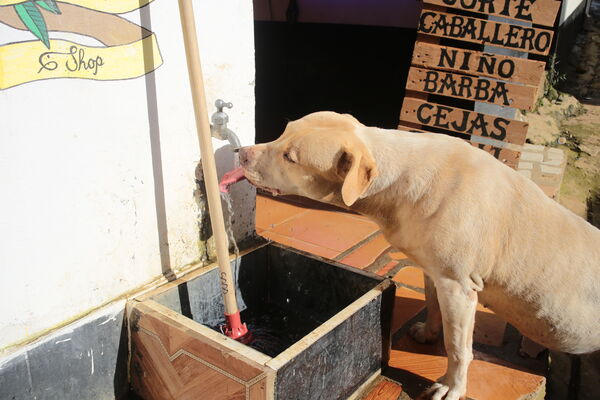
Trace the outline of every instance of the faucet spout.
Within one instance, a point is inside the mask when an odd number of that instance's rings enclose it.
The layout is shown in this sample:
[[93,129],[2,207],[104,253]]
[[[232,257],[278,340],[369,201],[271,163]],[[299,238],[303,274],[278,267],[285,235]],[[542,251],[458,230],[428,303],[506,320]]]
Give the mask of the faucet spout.
[[238,137],[237,136],[233,131],[228,128],[226,130],[226,136],[228,141],[232,147],[234,152],[238,152],[241,147],[241,144]]
[[211,117],[211,135],[216,138],[222,140],[227,140],[233,148],[233,152],[237,152],[241,146],[239,139],[235,133],[227,127],[229,119],[228,115],[223,110],[223,108],[231,108],[233,107],[232,103],[227,103],[220,99],[219,99],[214,103],[218,110]]

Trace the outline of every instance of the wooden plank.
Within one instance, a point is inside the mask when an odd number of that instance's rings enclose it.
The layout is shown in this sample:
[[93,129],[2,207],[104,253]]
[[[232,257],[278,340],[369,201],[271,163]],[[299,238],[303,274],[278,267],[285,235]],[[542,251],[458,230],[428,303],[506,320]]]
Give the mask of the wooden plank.
[[489,153],[503,163],[512,168],[515,169],[517,168],[520,156],[520,152],[512,150],[499,148],[488,145],[484,145],[475,143],[471,143],[472,145],[481,149]]
[[482,136],[519,145],[524,145],[529,124],[523,122],[448,106],[432,103],[418,99],[405,97],[401,112],[400,121],[433,127],[463,134]]
[[477,18],[434,11],[424,8],[420,16],[418,32],[434,36],[496,46],[543,55],[547,55],[551,48],[553,31],[500,22],[495,22]]
[[[252,359],[252,353],[236,351],[227,340],[231,340],[216,333],[213,339],[198,331],[209,329],[165,308],[150,300],[145,302],[134,302],[128,305],[128,317],[132,347],[131,377],[134,390],[145,399],[192,399],[201,397],[207,400],[223,400],[227,399],[246,400],[266,399],[267,394],[267,376],[270,370]],[[241,350],[248,347],[236,342]],[[263,363],[269,358],[261,354]]]
[[417,41],[413,53],[412,64],[416,66],[488,77],[520,83],[537,87],[546,64],[543,62],[501,55],[445,46],[440,46]]
[[529,86],[522,86],[505,82],[442,71],[427,70],[414,67],[410,67],[406,88],[416,91],[484,102],[509,107],[531,110],[535,104],[537,88]]
[[363,400],[397,400],[402,392],[402,387],[394,382],[382,380],[369,393]]
[[[483,150],[489,153],[500,161],[512,168],[515,169],[517,168],[520,156],[520,152],[510,149],[493,147],[493,146],[470,142],[470,144]],[[408,122],[401,122],[398,126],[398,130],[415,131],[419,132],[421,133],[428,131],[420,129],[415,129],[410,126],[411,125],[407,126],[407,124],[412,124]],[[437,134],[443,134],[442,132]]]
[[416,124],[409,122],[404,121],[400,121],[399,125],[398,125],[397,129],[412,132],[419,132],[421,133],[426,132],[422,127],[420,124]]
[[458,9],[513,19],[528,22],[535,24],[553,27],[561,2],[554,0],[422,0],[427,4],[453,8]]

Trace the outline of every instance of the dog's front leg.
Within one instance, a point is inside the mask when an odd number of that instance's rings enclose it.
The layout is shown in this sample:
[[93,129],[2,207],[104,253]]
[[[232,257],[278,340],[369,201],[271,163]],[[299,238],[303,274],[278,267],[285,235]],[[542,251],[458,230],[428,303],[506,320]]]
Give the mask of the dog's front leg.
[[433,400],[457,400],[466,395],[468,366],[473,358],[472,351],[472,343],[475,315],[477,303],[477,292],[468,285],[445,277],[435,279],[435,286],[437,290],[437,296],[441,310],[444,334],[444,342],[448,358],[448,364],[446,374],[437,381],[426,393]]
[[424,280],[425,298],[427,313],[426,323],[416,321],[410,328],[409,333],[418,343],[430,343],[437,340],[442,327],[442,318],[435,286],[431,278],[426,274],[424,274]]

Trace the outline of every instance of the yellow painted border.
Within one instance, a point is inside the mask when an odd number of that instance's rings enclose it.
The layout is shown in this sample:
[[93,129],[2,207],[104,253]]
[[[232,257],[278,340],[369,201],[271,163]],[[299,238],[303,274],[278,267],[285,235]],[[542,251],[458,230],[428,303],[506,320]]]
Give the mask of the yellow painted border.
[[58,78],[79,78],[104,81],[127,79],[138,77],[150,72],[162,65],[162,58],[157,43],[155,35],[152,34],[142,39],[128,44],[106,47],[94,47],[81,45],[73,42],[57,39],[50,40],[50,49],[46,48],[41,41],[33,41],[8,44],[0,47],[0,89],[5,89],[25,83],[35,81]]
[[[119,14],[129,12],[141,8],[154,0],[62,0],[57,3],[68,3],[86,8],[113,14]],[[17,4],[25,2],[24,0],[0,0],[0,6],[4,6]]]

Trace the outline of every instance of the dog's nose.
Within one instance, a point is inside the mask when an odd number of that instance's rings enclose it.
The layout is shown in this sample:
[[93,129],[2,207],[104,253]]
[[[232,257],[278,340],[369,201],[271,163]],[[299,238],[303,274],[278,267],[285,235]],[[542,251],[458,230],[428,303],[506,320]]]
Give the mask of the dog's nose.
[[250,153],[249,147],[243,147],[239,149],[239,161],[241,166],[245,166],[248,162],[249,156],[249,151]]

